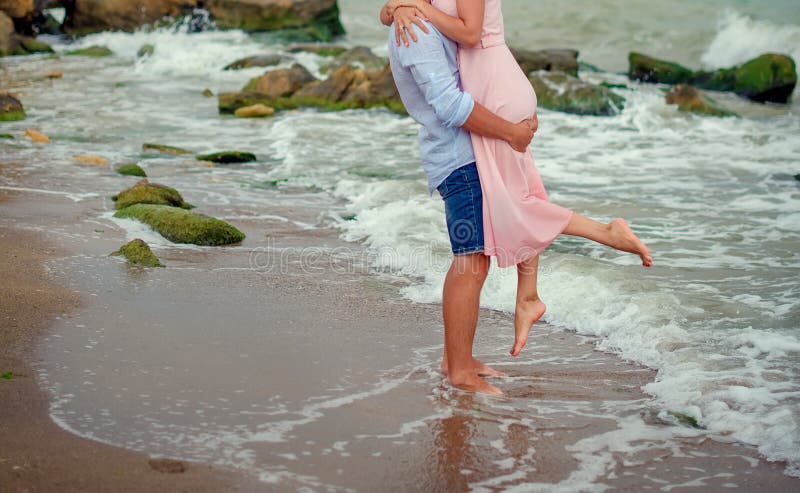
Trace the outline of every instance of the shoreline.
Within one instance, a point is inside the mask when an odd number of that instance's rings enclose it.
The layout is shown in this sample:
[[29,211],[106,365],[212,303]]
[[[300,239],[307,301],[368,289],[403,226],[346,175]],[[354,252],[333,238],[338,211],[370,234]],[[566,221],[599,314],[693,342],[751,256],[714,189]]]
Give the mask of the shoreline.
[[[159,472],[148,464],[150,457],[146,454],[84,438],[64,430],[51,419],[49,409],[51,397],[39,384],[34,366],[37,348],[57,317],[65,316],[86,304],[80,296],[54,281],[44,272],[44,263],[63,253],[61,248],[36,233],[0,225],[0,249],[5,253],[0,259],[0,276],[4,281],[0,288],[0,322],[3,330],[0,334],[0,373],[13,372],[12,378],[0,380],[0,464],[0,484],[12,491],[60,491],[64,492],[123,491],[228,491],[256,486],[256,482],[244,474],[184,461],[185,472],[174,474]],[[27,201],[25,196],[10,197],[8,192],[0,190],[0,207]]]

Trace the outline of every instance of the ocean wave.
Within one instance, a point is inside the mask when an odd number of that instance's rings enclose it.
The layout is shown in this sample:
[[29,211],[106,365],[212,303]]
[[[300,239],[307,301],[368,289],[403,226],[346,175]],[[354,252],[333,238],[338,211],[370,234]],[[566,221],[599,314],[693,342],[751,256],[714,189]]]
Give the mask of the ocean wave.
[[702,56],[701,61],[707,68],[718,68],[727,67],[741,63],[766,52],[774,52],[787,54],[800,61],[800,25],[789,24],[781,25],[769,21],[756,19],[742,14],[734,10],[726,10],[719,21],[718,32]]

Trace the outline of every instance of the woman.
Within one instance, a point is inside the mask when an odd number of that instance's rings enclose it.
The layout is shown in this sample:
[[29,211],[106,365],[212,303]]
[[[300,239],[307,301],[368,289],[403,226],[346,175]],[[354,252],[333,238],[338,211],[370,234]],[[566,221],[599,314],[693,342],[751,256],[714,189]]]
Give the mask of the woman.
[[[499,267],[518,266],[518,287],[515,314],[515,339],[510,355],[517,356],[525,345],[532,325],[542,317],[547,307],[539,298],[537,288],[539,255],[560,233],[581,236],[617,249],[639,255],[645,267],[652,266],[652,259],[647,248],[634,234],[624,220],[619,218],[607,224],[602,224],[550,202],[535,165],[531,151],[518,152],[505,142],[473,135],[472,140],[483,193],[483,206],[485,254],[497,257]],[[381,21],[388,26],[394,21],[398,44],[416,40],[412,24],[427,32],[417,17],[426,18],[443,34],[459,44],[459,69],[463,88],[478,102],[499,116],[513,122],[535,117],[537,107],[537,98],[532,86],[506,46],[500,0],[433,0],[431,4],[423,0],[390,0],[381,11]]]

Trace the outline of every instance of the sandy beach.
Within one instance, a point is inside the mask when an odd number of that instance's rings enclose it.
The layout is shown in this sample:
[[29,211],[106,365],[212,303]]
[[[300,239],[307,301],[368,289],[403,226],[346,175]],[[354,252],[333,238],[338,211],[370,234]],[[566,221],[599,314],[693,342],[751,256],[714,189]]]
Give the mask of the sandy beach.
[[[594,349],[595,341],[544,325],[537,329],[524,363],[509,359],[495,334],[511,331],[508,314],[484,310],[477,340],[477,354],[511,375],[497,382],[508,394],[503,400],[452,392],[437,371],[441,334],[439,305],[414,304],[398,296],[396,282],[333,252],[346,245],[333,234],[256,221],[236,223],[250,238],[239,248],[173,250],[161,258],[167,269],[132,268],[108,254],[124,241],[126,233],[110,220],[97,218],[110,202],[104,195],[78,200],[47,192],[48,172],[3,164],[3,175],[13,176],[14,186],[3,187],[0,209],[3,338],[0,368],[20,376],[0,382],[2,422],[0,441],[0,483],[14,491],[293,491],[305,486],[313,490],[398,491],[639,491],[645,489],[722,491],[729,489],[794,491],[798,482],[782,473],[784,464],[763,462],[755,450],[664,419],[640,390],[656,373]],[[187,460],[183,474],[160,474],[147,465],[149,456]],[[286,251],[279,269],[268,269],[252,255]],[[292,254],[299,245],[325,245],[311,263]]]

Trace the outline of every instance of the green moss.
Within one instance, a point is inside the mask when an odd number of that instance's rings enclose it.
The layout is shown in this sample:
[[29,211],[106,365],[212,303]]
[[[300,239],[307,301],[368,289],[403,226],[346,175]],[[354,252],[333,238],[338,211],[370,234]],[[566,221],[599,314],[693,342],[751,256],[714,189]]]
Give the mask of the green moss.
[[0,133],[0,139],[12,139],[12,141],[15,137],[13,135],[4,133]]
[[117,173],[123,175],[143,177],[146,177],[146,173],[138,164],[134,163],[128,163],[122,165],[116,169]]
[[536,91],[539,106],[551,110],[580,115],[611,116],[619,113],[625,103],[625,98],[612,92],[606,87],[587,83],[564,73],[556,72],[537,72],[530,75],[530,80]]
[[15,110],[13,111],[9,111],[0,113],[0,121],[18,121],[26,119],[26,114],[24,110]]
[[145,44],[141,46],[137,52],[137,57],[140,58],[147,56],[151,56],[154,54],[155,50],[155,46],[151,44]]
[[158,184],[148,183],[144,183],[135,185],[119,193],[114,199],[116,209],[122,209],[135,204],[157,204],[189,209],[194,207],[185,202],[179,192],[173,188]]
[[111,255],[118,256],[123,256],[127,259],[128,263],[150,267],[164,267],[164,266],[152,251],[147,243],[140,239],[136,239],[124,245],[118,250],[112,253]]
[[289,98],[270,98],[262,93],[252,92],[239,92],[235,93],[223,93],[218,96],[218,108],[220,113],[225,114],[233,113],[236,109],[257,104],[262,104],[272,107],[277,111],[290,110],[305,107],[311,107],[326,111],[340,111],[352,109],[363,109],[384,107],[396,113],[403,115],[407,113],[401,101],[392,99],[366,103],[354,100],[338,101],[312,96],[297,96]]
[[213,93],[210,89],[206,88],[200,93],[205,97],[213,97],[214,94]]
[[654,58],[638,53],[633,52],[629,54],[629,77],[634,80],[639,80],[645,82],[672,84],[687,83],[693,75],[692,71],[678,64]]
[[112,55],[113,53],[110,49],[104,46],[94,45],[89,47],[75,50],[68,51],[66,54],[69,55],[86,56],[93,57],[104,57]]
[[25,50],[25,52],[29,54],[40,53],[54,53],[53,48],[48,44],[44,42],[37,40],[33,38],[24,38],[20,40],[20,47]]
[[153,150],[169,154],[184,155],[188,155],[193,153],[188,150],[177,147],[165,145],[154,143],[144,143],[142,147],[144,151]]
[[197,156],[197,159],[203,161],[209,161],[223,164],[242,163],[256,161],[256,157],[253,153],[238,151],[224,151],[220,152],[212,153]]
[[0,378],[8,380],[10,380],[19,375],[17,375],[13,372],[9,371],[8,372],[4,372],[0,374]]
[[320,56],[331,57],[336,57],[347,51],[347,48],[339,45],[306,43],[308,44],[301,44],[290,47],[286,50],[292,53],[303,52],[307,52],[316,54]]
[[115,213],[115,217],[136,219],[148,225],[169,240],[178,243],[188,243],[206,246],[213,246],[224,245],[241,242],[245,237],[243,233],[231,225],[215,218],[173,207],[163,205],[137,204],[120,210]]
[[691,416],[686,414],[673,411],[667,411],[667,414],[671,416],[676,419],[679,424],[690,427],[698,429],[703,429],[703,427],[698,423],[697,419]]

